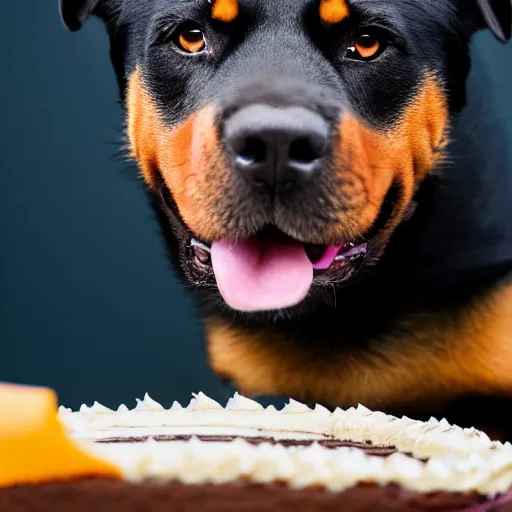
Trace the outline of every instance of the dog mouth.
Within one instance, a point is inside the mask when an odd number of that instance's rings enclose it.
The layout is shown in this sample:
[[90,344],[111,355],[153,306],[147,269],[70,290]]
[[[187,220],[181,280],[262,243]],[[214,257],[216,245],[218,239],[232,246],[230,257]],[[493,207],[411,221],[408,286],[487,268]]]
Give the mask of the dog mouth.
[[229,307],[242,312],[273,311],[292,307],[303,301],[309,293],[315,279],[333,271],[337,280],[342,280],[352,274],[356,266],[360,265],[368,253],[370,241],[362,239],[337,245],[317,245],[302,243],[269,226],[248,239],[234,242],[225,240],[215,241],[210,246],[194,238],[189,242],[193,257],[197,266],[213,270],[219,291]]
[[390,188],[382,204],[380,212],[369,231],[360,239],[345,242],[339,245],[314,245],[301,242],[290,237],[274,227],[268,226],[255,235],[247,239],[235,242],[223,240],[214,242],[209,246],[195,239],[191,240],[192,257],[202,269],[213,272],[219,291],[227,305],[237,311],[249,313],[281,310],[291,308],[301,303],[308,295],[314,284],[322,285],[345,282],[354,276],[367,259],[374,259],[379,250],[381,234],[394,214],[396,201],[400,193],[400,187],[394,183]]
[[[307,296],[314,284],[322,286],[344,283],[353,277],[368,260],[374,261],[382,249],[380,235],[393,215],[400,188],[393,183],[383,202],[380,213],[367,233],[360,238],[337,245],[320,245],[301,242],[292,238],[273,226],[269,225],[247,239],[237,241],[219,240],[210,245],[198,239],[187,229],[187,262],[194,268],[196,276],[214,276],[218,290],[228,306],[241,312],[264,312],[292,308],[302,302]],[[159,188],[161,200],[168,219],[180,219],[177,209],[166,186],[162,183]],[[173,220],[174,224],[182,225],[181,220]]]

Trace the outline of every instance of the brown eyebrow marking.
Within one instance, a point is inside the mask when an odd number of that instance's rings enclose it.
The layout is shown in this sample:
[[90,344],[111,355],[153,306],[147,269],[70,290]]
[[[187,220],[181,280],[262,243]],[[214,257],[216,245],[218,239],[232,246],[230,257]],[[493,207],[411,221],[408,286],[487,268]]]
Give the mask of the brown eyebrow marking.
[[212,11],[211,15],[213,19],[224,22],[228,23],[233,21],[237,18],[239,9],[237,0],[209,0],[210,4],[213,1]]
[[326,23],[333,24],[339,23],[348,17],[350,13],[348,4],[347,4],[346,0],[321,0],[320,7],[320,16],[322,20]]

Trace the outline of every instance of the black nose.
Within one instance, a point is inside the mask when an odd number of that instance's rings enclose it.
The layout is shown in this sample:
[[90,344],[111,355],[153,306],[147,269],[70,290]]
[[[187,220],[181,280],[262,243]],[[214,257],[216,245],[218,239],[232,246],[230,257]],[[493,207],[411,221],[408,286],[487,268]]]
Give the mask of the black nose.
[[224,128],[225,143],[228,151],[233,159],[235,168],[254,184],[267,186],[274,194],[301,184],[317,175],[321,167],[321,160],[328,148],[329,134],[329,125],[320,115],[301,107],[278,108],[264,105],[250,105],[238,111],[226,120]]

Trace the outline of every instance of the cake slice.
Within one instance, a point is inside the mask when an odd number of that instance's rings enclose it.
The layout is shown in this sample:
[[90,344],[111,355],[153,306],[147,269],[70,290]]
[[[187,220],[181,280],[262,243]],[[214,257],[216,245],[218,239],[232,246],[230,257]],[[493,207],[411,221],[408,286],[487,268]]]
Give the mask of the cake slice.
[[78,512],[129,511],[291,511],[447,511],[466,510],[475,512],[512,510],[512,445],[492,441],[482,432],[450,425],[446,420],[423,422],[390,416],[361,407],[331,412],[319,405],[313,409],[292,400],[281,410],[261,405],[237,394],[224,407],[199,392],[185,408],[176,403],[168,411],[147,395],[132,411],[122,404],[116,412],[96,403],[91,407],[83,406],[77,413],[61,407],[57,416],[55,396],[48,390],[2,386],[0,390],[0,512],[74,511]]

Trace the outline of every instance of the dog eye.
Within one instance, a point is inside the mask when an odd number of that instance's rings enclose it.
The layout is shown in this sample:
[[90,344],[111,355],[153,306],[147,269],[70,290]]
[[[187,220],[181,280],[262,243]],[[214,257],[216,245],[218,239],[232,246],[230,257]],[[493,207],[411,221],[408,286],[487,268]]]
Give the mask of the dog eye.
[[383,53],[387,46],[385,39],[376,34],[368,33],[363,33],[356,38],[351,46],[347,49],[346,58],[362,61],[370,61],[378,57]]
[[187,53],[196,54],[203,52],[206,47],[206,41],[204,33],[200,26],[198,24],[191,22],[186,22],[178,27],[174,34],[173,40],[175,45],[181,50]]

